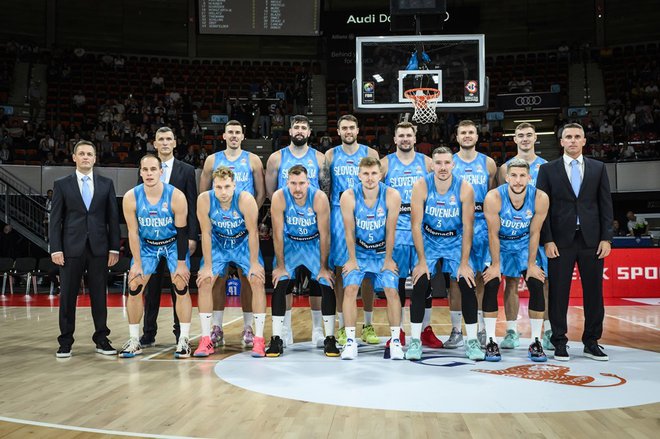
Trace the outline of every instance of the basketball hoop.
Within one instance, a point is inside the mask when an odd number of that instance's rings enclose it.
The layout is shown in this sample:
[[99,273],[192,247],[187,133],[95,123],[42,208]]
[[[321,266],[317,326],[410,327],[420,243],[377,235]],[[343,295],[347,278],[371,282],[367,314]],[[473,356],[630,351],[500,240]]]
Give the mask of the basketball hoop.
[[414,88],[405,91],[404,96],[410,100],[414,104],[415,111],[412,117],[413,121],[419,124],[435,123],[437,119],[437,115],[435,111],[437,103],[440,97],[440,90],[435,88]]

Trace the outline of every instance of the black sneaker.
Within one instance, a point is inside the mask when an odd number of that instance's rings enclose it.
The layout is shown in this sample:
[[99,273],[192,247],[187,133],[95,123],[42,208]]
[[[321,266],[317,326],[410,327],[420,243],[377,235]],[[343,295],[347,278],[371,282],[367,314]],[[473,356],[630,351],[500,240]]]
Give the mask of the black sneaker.
[[282,339],[278,336],[272,336],[270,340],[269,346],[266,350],[266,357],[280,357],[283,353],[283,343]]
[[556,345],[555,348],[554,355],[554,359],[558,361],[569,361],[570,357],[567,350],[567,346],[565,345]]
[[547,362],[547,357],[543,350],[542,345],[537,337],[535,340],[529,347],[528,352],[528,357],[531,361],[536,362]]
[[485,360],[491,362],[499,362],[501,359],[501,355],[498,344],[493,341],[492,336],[485,348]]
[[[155,338],[151,336],[147,336],[145,333],[139,340],[141,346],[144,347],[151,347],[155,346]],[[177,338],[177,342],[178,344],[178,340]]]
[[608,361],[609,359],[608,355],[601,350],[602,346],[595,344],[585,345],[584,350],[584,356],[591,359],[599,361]]
[[337,346],[337,342],[334,336],[326,336],[324,342],[324,354],[328,357],[337,357],[341,354]]
[[106,338],[96,344],[96,352],[101,354],[104,355],[117,355],[117,350],[111,346],[110,341]]
[[71,347],[65,346],[60,346],[57,352],[56,353],[56,357],[59,358],[70,358],[72,354],[72,350]]

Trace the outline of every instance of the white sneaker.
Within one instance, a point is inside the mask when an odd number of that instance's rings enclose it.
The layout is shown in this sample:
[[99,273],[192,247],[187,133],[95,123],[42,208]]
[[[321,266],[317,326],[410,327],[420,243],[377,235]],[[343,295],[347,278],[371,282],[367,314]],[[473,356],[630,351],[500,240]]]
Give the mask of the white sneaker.
[[283,346],[285,347],[293,345],[294,342],[293,335],[291,328],[285,325],[283,328],[282,334]]
[[358,345],[356,341],[352,339],[348,339],[346,344],[343,348],[341,355],[341,360],[352,360],[357,358],[358,354]]
[[403,360],[404,358],[404,353],[400,342],[398,339],[391,342],[389,347],[390,351],[390,358],[393,360]]
[[129,338],[129,340],[123,345],[122,349],[118,354],[120,358],[132,358],[138,355],[142,354],[142,349],[138,339],[136,338]]
[[318,327],[313,329],[312,336],[312,345],[316,347],[317,348],[324,348],[324,344],[325,338],[324,333],[322,328]]

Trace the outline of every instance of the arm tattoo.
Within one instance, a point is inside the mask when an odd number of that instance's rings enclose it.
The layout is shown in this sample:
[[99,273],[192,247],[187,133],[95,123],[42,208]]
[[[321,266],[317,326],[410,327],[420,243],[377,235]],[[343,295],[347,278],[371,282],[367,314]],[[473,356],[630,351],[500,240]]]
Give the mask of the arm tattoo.
[[319,170],[319,185],[321,190],[326,193],[327,196],[330,197],[331,185],[331,176],[328,164],[325,162],[323,166]]

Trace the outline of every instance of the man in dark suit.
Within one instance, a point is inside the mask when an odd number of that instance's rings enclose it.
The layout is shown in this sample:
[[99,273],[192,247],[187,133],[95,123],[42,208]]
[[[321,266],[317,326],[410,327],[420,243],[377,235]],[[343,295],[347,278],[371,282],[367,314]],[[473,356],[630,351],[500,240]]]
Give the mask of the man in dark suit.
[[549,314],[552,330],[551,342],[555,347],[554,359],[567,362],[570,358],[567,349],[567,314],[573,269],[577,261],[583,292],[585,322],[582,338],[585,357],[607,362],[608,358],[598,343],[603,331],[604,310],[602,289],[604,258],[609,255],[611,248],[613,213],[612,202],[607,172],[602,162],[584,157],[581,152],[586,142],[583,128],[579,124],[571,123],[564,126],[561,135],[561,143],[565,154],[560,158],[541,166],[536,186],[549,195],[550,209],[542,230],[542,238],[549,261],[548,271],[549,287]]
[[[165,126],[156,130],[154,146],[162,163],[163,174],[162,179],[164,183],[169,183],[184,193],[188,204],[188,214],[187,218],[190,256],[194,253],[196,248],[198,232],[198,223],[196,215],[197,188],[194,167],[173,157],[176,146],[176,138],[171,128]],[[164,259],[161,259],[156,271],[149,280],[145,296],[145,310],[143,334],[139,343],[144,347],[155,345],[155,338],[157,331],[157,319],[159,312],[163,275],[167,266]],[[178,316],[174,313],[174,333],[177,343],[180,331]],[[177,301],[174,290],[170,287],[173,304]],[[142,179],[138,177],[138,184],[142,183]]]
[[60,346],[56,354],[57,358],[67,358],[71,356],[71,350],[74,339],[76,303],[83,273],[87,269],[91,307],[95,328],[93,339],[96,345],[96,352],[106,355],[116,355],[117,351],[111,345],[108,339],[106,292],[108,268],[118,262],[120,235],[118,208],[113,181],[93,172],[96,156],[94,144],[84,140],[77,143],[74,148],[73,159],[76,165],[76,172],[55,181],[49,228],[51,257],[53,262],[60,267],[61,279],[61,288],[59,310],[60,335],[58,341]]

